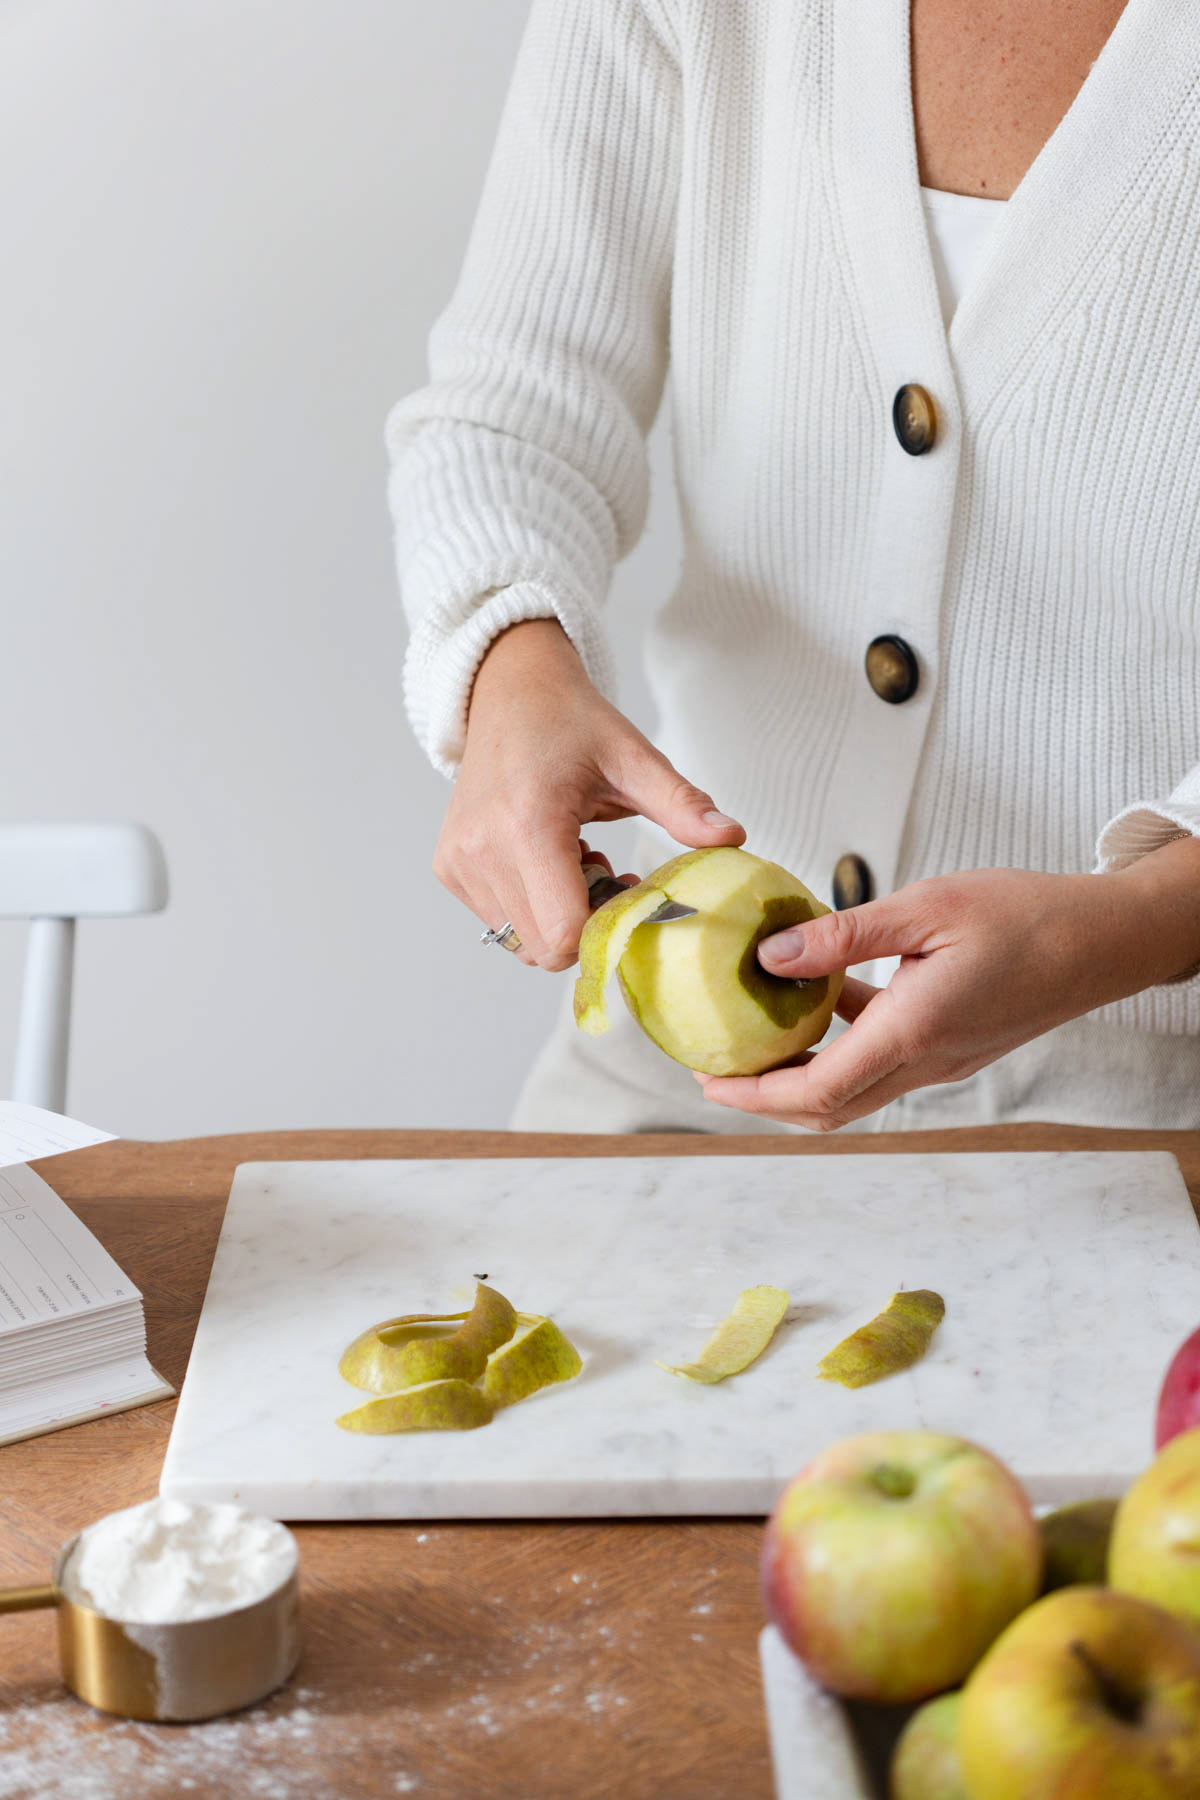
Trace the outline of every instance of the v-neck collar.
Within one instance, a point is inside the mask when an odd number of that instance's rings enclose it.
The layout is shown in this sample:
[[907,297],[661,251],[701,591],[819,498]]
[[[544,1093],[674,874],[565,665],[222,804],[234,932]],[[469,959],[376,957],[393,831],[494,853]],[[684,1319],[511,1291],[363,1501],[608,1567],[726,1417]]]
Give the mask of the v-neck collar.
[[[951,378],[951,366],[972,389],[972,403],[980,406],[1053,302],[1046,294],[1047,264],[1067,273],[1084,262],[1115,207],[1130,203],[1140,165],[1156,149],[1192,82],[1200,56],[1200,9],[1186,0],[1129,0],[1067,111],[1010,196],[947,329],[943,322],[920,188],[912,98],[910,0],[857,0],[832,6],[835,33],[832,121],[833,176],[857,290],[888,380],[896,375],[889,348],[904,361],[901,379]],[[1070,304],[1069,281],[1060,303]]]

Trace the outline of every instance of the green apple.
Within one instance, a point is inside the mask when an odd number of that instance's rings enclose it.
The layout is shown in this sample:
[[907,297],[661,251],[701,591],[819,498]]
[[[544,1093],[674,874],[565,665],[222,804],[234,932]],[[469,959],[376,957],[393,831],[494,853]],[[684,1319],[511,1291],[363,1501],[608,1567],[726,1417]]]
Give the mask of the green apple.
[[1174,1436],[1119,1502],[1109,1551],[1108,1576],[1112,1588],[1157,1604],[1200,1627],[1200,1426]]
[[926,1431],[872,1433],[849,1438],[824,1451],[787,1487],[768,1523],[761,1560],[766,1612],[818,1683],[844,1697],[887,1703],[920,1701],[959,1683],[999,1633],[1037,1595],[1042,1571],[1041,1542],[1028,1498],[1014,1476],[988,1452],[962,1439]]
[[1156,1606],[1100,1587],[1067,1587],[1043,1598],[1012,1623],[979,1663],[964,1687],[959,1728],[959,1746],[970,1800],[1195,1800],[1200,1793],[1200,1640],[1187,1626]]
[[889,1800],[970,1800],[963,1776],[957,1736],[962,1691],[954,1691],[927,1702],[912,1715],[896,1744],[889,1769]]
[[1044,1552],[1043,1592],[1049,1592],[1068,1585],[1083,1584],[1101,1585],[1105,1582],[1109,1544],[1118,1501],[1113,1498],[1097,1498],[1063,1506],[1041,1517],[1038,1521]]
[[[757,947],[766,936],[829,912],[796,877],[777,865],[738,848],[722,847],[689,852],[667,863],[641,883],[597,909],[583,930],[574,1014],[581,1029],[596,1034],[609,1028],[603,990],[615,968],[629,1011],[648,1036],[672,1058],[693,1069],[712,1075],[754,1074],[795,1060],[826,1033],[842,986],[842,971],[803,984],[768,973],[758,962]],[[694,916],[660,926],[647,919],[666,899],[696,908]]]

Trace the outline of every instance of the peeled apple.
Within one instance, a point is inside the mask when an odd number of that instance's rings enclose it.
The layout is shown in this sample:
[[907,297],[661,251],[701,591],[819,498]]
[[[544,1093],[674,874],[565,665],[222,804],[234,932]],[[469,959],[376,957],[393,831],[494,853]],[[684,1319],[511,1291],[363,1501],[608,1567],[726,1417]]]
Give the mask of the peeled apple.
[[[721,847],[682,854],[596,910],[583,930],[574,1014],[581,1030],[598,1035],[609,1028],[605,989],[615,970],[628,1008],[639,1026],[668,1056],[694,1070],[717,1076],[756,1074],[792,1062],[821,1039],[828,1027],[844,980],[840,971],[804,984],[768,973],[757,960],[757,946],[767,936],[829,912],[801,882],[780,866],[736,847]],[[660,925],[644,922],[667,899],[696,908],[695,916]]]

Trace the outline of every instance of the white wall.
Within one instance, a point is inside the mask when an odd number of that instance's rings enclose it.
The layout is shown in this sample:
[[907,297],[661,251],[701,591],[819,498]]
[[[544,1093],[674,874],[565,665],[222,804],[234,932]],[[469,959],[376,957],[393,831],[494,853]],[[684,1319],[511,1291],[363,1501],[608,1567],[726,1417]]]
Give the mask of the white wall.
[[[0,818],[138,817],[162,836],[174,893],[164,916],[81,926],[70,1103],[79,1115],[127,1135],[168,1136],[317,1125],[500,1125],[564,983],[478,946],[478,926],[436,884],[428,868],[447,789],[416,752],[398,707],[404,632],[391,571],[381,427],[390,401],[423,381],[426,331],[452,289],[527,5],[520,0],[297,0],[6,0],[0,11]],[[679,543],[661,426],[654,438],[656,508],[647,538],[618,574],[613,614],[628,711],[650,726],[637,664],[638,620],[672,585]],[[0,1092],[7,1074],[23,952],[23,927],[0,922]]]

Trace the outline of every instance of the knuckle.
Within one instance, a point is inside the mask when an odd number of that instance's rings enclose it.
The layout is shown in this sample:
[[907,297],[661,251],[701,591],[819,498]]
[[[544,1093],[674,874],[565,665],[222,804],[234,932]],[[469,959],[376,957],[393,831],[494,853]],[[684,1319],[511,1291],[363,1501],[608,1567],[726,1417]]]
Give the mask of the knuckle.
[[711,796],[679,775],[675,773],[670,798],[675,805],[690,810],[703,807],[713,807]]
[[918,890],[917,899],[922,912],[931,922],[948,923],[959,919],[972,903],[970,885],[960,877],[952,874],[917,884]]
[[517,784],[498,802],[495,812],[496,823],[500,834],[506,838],[515,833],[528,833],[540,823],[546,808],[545,796],[536,788],[526,789],[523,784]]
[[476,824],[468,824],[461,829],[458,835],[456,848],[458,858],[477,865],[482,864],[487,860],[490,849],[490,838],[488,833]]
[[919,1065],[929,1065],[946,1061],[944,1047],[939,1044],[936,1033],[926,1028],[910,1026],[898,1035],[894,1045],[892,1058],[893,1066],[899,1069],[906,1069]]
[[964,1080],[977,1073],[986,1064],[987,1058],[965,1056],[949,1060],[943,1059],[934,1065],[933,1071],[926,1078],[931,1085],[942,1085],[955,1083]]
[[832,1111],[823,1111],[811,1114],[808,1122],[812,1130],[820,1134],[825,1134],[837,1128],[841,1121],[840,1115]]
[[862,927],[854,909],[826,913],[805,928],[805,936],[815,940],[814,946],[846,965],[859,960],[854,953],[856,945],[861,941]]
[[542,934],[542,940],[546,964],[560,970],[569,966],[576,959],[578,940],[578,932],[568,924],[556,924]]

